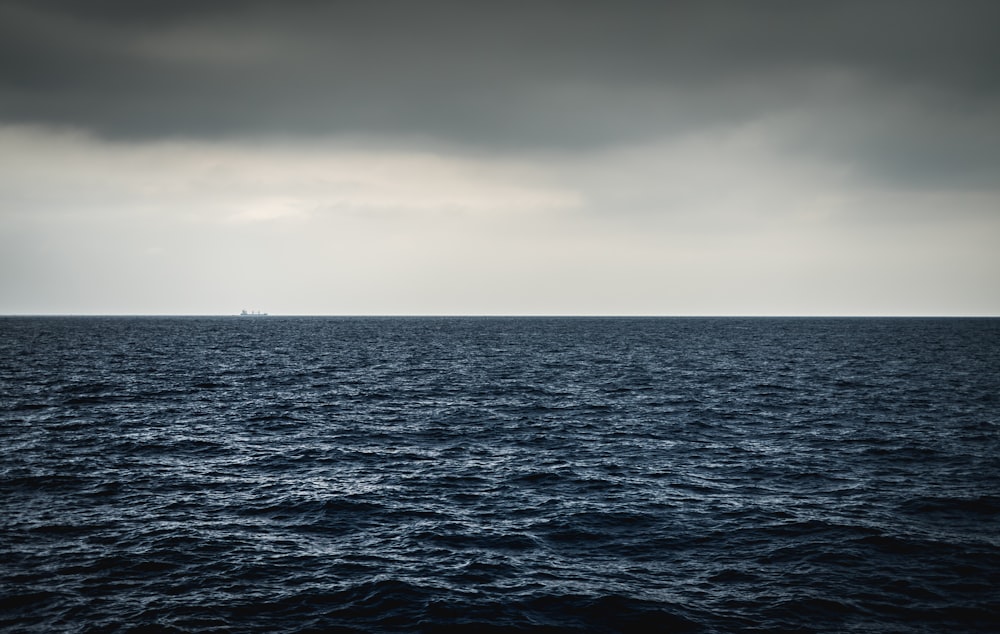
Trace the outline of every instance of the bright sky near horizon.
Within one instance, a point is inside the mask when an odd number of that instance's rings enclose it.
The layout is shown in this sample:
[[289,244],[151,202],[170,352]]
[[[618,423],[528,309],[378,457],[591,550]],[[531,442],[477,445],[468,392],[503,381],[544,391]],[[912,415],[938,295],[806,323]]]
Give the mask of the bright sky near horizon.
[[1000,315],[1000,4],[989,2],[519,2],[169,2],[0,0],[0,314],[233,314],[253,308],[279,314],[888,315]]

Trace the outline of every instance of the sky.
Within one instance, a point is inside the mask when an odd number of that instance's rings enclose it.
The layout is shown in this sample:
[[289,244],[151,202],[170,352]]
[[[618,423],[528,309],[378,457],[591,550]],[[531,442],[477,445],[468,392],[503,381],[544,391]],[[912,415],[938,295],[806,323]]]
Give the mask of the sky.
[[243,309],[309,315],[1000,315],[1000,3],[991,1],[665,2],[563,0],[447,1],[106,1],[0,0],[0,314],[234,314]]

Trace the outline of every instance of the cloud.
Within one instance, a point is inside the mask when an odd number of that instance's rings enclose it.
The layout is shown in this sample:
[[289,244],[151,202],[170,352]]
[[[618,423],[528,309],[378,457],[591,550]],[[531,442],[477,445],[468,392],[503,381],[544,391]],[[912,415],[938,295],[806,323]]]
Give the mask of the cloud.
[[57,131],[31,126],[0,127],[0,165],[4,172],[1,192],[4,213],[63,214],[101,213],[100,209],[127,209],[135,215],[148,210],[182,214],[203,219],[258,220],[299,217],[319,213],[380,211],[401,214],[417,211],[475,213],[502,210],[504,214],[579,206],[578,193],[542,182],[537,169],[501,158],[489,160],[445,156],[423,151],[385,151],[315,140],[308,143],[251,143],[217,140],[107,141],[83,131]]
[[727,128],[786,114],[803,118],[799,146],[839,153],[880,177],[904,181],[931,178],[960,184],[993,180],[1000,160],[1000,42],[993,32],[1000,10],[993,2],[763,3],[723,2],[432,2],[250,3],[8,2],[3,3],[0,39],[0,120],[84,128],[111,138],[367,135],[371,137],[441,141],[483,151],[588,150],[686,134],[695,129]]
[[994,242],[1000,231],[1000,197],[994,192],[873,188],[841,163],[786,154],[774,126],[760,124],[590,152],[519,155],[445,154],[351,145],[336,140],[272,143],[225,140],[110,141],[84,132],[56,132],[36,127],[0,128],[0,294],[5,312],[228,313],[248,305],[282,313],[715,314],[988,313],[1000,304],[994,281],[1000,265]]
[[0,311],[231,312],[247,305],[284,313],[805,313],[996,313],[1000,192],[1000,41],[993,33],[1000,11],[994,2],[598,2],[559,0],[496,2],[168,2],[0,0]]

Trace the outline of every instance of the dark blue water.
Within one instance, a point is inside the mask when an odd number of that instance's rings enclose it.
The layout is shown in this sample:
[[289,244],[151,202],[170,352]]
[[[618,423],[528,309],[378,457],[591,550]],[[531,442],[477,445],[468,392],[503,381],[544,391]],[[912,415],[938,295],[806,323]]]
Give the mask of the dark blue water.
[[270,318],[0,318],[0,626],[11,631],[371,632],[522,631],[560,632],[997,631],[1000,613],[1000,319],[738,319]]

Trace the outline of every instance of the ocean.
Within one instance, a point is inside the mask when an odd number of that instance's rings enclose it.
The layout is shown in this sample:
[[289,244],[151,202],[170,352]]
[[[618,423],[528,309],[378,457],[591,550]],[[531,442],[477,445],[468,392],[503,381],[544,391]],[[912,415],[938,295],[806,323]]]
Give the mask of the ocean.
[[273,317],[0,317],[0,629],[13,632],[992,632],[1000,630],[1000,318],[337,318]]

